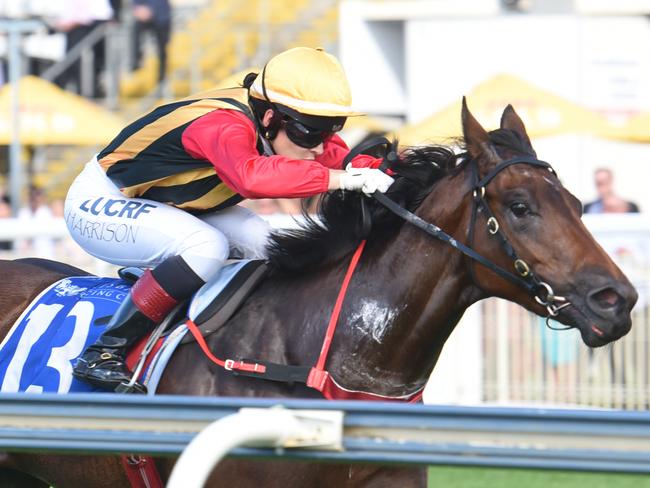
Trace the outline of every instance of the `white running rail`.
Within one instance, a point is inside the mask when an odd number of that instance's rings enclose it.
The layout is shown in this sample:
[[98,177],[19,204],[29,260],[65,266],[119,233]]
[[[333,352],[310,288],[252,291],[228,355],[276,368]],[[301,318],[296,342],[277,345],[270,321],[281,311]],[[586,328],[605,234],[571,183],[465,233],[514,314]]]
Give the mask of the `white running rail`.
[[323,450],[342,450],[343,428],[343,411],[291,410],[280,408],[261,409],[255,408],[242,408],[238,413],[227,416],[210,424],[195,437],[183,452],[175,465],[166,488],[199,488],[203,487],[214,467],[235,447],[269,447],[274,448],[311,447]]

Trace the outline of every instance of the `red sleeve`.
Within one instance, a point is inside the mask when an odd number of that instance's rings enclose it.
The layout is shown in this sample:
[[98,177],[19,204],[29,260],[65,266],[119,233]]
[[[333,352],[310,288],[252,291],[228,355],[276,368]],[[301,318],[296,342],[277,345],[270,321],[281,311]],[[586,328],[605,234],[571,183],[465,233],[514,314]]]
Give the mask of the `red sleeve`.
[[311,196],[327,191],[329,182],[329,171],[320,161],[296,160],[279,155],[267,156],[260,156],[256,148],[256,132],[253,124],[244,113],[234,110],[220,109],[205,115],[192,122],[183,132],[182,143],[186,151],[194,158],[210,161],[214,166],[217,174],[227,186],[246,198],[295,198]]
[[[342,164],[343,160],[350,150],[344,141],[338,135],[334,135],[324,144],[324,152],[316,158],[316,161],[332,169],[343,169]],[[382,160],[366,155],[359,155],[352,159],[352,167],[369,167],[376,168],[380,166]]]

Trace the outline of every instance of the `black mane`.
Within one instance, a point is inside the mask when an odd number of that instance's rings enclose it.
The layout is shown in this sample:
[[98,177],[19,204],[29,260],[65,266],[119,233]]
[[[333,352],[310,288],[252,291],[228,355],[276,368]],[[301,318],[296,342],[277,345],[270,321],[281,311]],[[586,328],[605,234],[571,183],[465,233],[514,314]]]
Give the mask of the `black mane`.
[[[271,264],[277,271],[294,272],[309,270],[339,259],[353,251],[363,238],[372,239],[385,237],[395,232],[403,222],[375,201],[358,192],[334,191],[323,195],[319,203],[317,217],[312,219],[303,208],[304,222],[296,229],[275,231],[271,236],[269,247],[269,259]],[[456,156],[451,149],[440,145],[408,149],[401,157],[400,161],[393,163],[390,169],[394,172],[395,182],[387,193],[389,197],[403,206],[411,210],[415,209],[430,191],[433,184],[456,165]],[[362,213],[362,200],[365,200],[365,206],[372,222],[372,227],[369,235],[365,235]]]
[[[335,191],[322,195],[316,218],[311,218],[303,208],[304,221],[298,229],[274,231],[269,246],[269,259],[273,270],[281,272],[303,272],[338,260],[351,253],[362,239],[377,240],[392,236],[404,222],[374,200],[356,192]],[[456,154],[450,147],[433,145],[407,149],[401,156],[401,160],[392,164],[390,169],[394,172],[395,182],[386,193],[390,198],[409,210],[413,211],[430,191],[434,183],[467,160],[467,153]],[[514,131],[499,129],[490,133],[490,138],[497,151],[509,150],[534,155],[532,148]],[[372,222],[370,233],[365,235],[362,202],[363,201]]]

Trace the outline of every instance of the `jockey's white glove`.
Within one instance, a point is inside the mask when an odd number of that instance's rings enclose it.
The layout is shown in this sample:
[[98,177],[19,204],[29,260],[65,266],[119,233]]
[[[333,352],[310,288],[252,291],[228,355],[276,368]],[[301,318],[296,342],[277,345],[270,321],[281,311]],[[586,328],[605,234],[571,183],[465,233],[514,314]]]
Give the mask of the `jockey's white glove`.
[[346,166],[346,173],[340,174],[340,188],[343,190],[350,190],[361,191],[368,195],[370,195],[376,191],[385,193],[394,181],[394,179],[379,169],[369,168],[352,168],[351,163]]

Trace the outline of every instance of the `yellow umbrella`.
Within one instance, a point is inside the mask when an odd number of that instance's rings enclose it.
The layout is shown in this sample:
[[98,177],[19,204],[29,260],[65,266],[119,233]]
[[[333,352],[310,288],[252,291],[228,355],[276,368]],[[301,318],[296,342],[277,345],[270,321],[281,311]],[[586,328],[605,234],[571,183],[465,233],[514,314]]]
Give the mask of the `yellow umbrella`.
[[[184,98],[184,100],[189,100],[198,99],[206,96],[210,96],[214,90],[233,88],[240,88],[246,75],[250,72],[258,72],[261,70],[254,68],[239,71],[228,76],[217,83],[205,89],[195,93],[191,93],[190,95]],[[160,103],[168,103],[168,101],[163,101]]]
[[217,83],[214,88],[220,88],[218,89],[227,88],[241,87],[244,79],[247,74],[251,72],[259,73],[261,70],[258,68],[251,68],[243,70],[234,73]]
[[632,118],[624,125],[616,130],[615,133],[616,138],[636,142],[650,142],[650,112],[646,112]]
[[[117,115],[82,97],[66,91],[47,81],[33,76],[26,76],[19,81],[20,142],[24,144],[37,145],[57,144],[76,145],[98,145],[110,142],[125,125]],[[7,84],[0,89],[0,144],[9,144],[13,136],[12,121],[12,88]]]
[[[469,108],[478,121],[488,129],[497,128],[504,108],[510,103],[522,118],[531,137],[539,137],[574,132],[585,132],[602,135],[610,132],[606,120],[598,114],[556,95],[536,87],[521,79],[508,74],[500,74],[479,85],[467,95]],[[406,145],[414,145],[430,142],[441,142],[462,135],[461,122],[461,97],[455,102],[418,123],[404,126],[397,133],[400,143]]]

